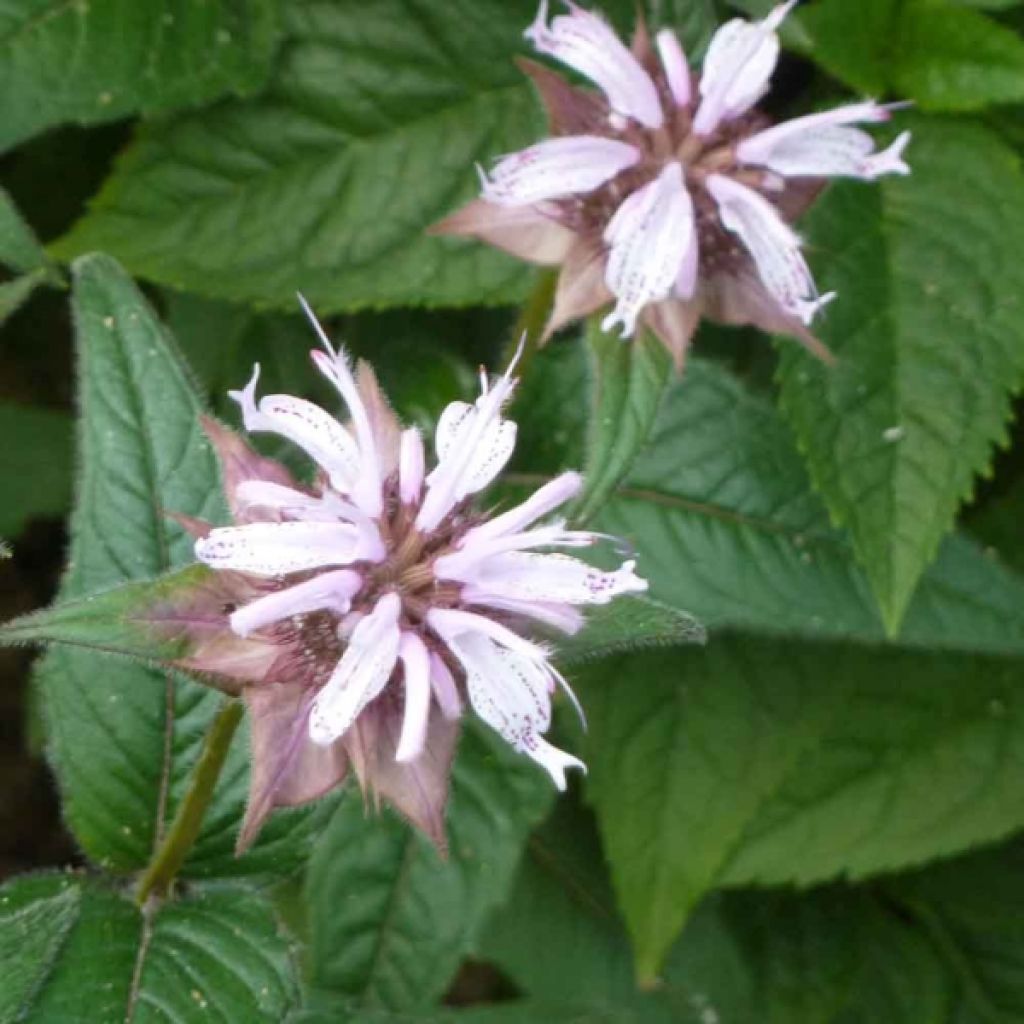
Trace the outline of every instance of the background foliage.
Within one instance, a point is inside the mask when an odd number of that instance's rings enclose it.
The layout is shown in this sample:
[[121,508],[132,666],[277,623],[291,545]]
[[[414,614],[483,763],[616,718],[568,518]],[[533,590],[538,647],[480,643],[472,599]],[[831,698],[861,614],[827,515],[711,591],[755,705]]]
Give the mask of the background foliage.
[[[841,294],[820,325],[838,365],[823,367],[791,343],[705,326],[681,380],[646,339],[627,347],[582,328],[566,332],[532,360],[515,411],[521,438],[508,487],[535,485],[566,466],[586,466],[589,487],[579,512],[633,544],[662,615],[633,609],[649,641],[693,615],[709,628],[708,645],[627,650],[609,622],[567,659],[591,723],[585,736],[565,716],[560,736],[591,769],[557,802],[544,777],[480,728],[466,731],[455,770],[447,862],[390,813],[367,816],[356,794],[274,817],[257,845],[240,860],[231,855],[248,780],[244,739],[238,739],[174,899],[137,909],[131,887],[181,800],[201,741],[223,698],[188,681],[90,649],[55,647],[28,672],[27,652],[5,655],[0,931],[0,1020],[356,1022],[812,1024],[990,1024],[1024,1020],[1024,466],[1014,414],[1024,370],[1024,105],[1024,5],[1012,0],[817,0],[796,9],[769,110],[789,116],[856,94],[915,101],[895,127],[912,129],[911,178],[831,187],[802,224],[818,283]],[[65,554],[64,601],[189,563],[190,543],[162,510],[222,517],[215,464],[195,422],[204,407],[234,421],[224,395],[260,360],[269,387],[329,402],[306,367],[309,338],[293,302],[300,287],[349,347],[373,360],[404,418],[428,428],[443,403],[472,392],[476,364],[498,365],[534,278],[520,263],[478,245],[424,235],[424,229],[475,191],[473,168],[537,135],[540,109],[513,61],[535,8],[530,0],[207,0],[0,1],[0,320],[0,531],[14,555],[1,563],[5,618],[51,601]],[[649,19],[678,29],[694,61],[724,18],[768,9],[763,0],[650,0]],[[41,757],[57,783],[64,831],[55,823]],[[603,9],[627,29],[635,4],[612,0]]]

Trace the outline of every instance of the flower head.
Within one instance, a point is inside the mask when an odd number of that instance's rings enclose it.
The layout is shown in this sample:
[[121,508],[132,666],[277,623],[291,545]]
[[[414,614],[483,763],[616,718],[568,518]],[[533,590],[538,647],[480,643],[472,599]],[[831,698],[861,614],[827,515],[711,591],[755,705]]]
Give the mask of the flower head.
[[248,680],[244,692],[253,713],[253,786],[242,839],[248,841],[274,805],[308,801],[339,783],[351,765],[365,790],[389,801],[443,846],[443,809],[458,720],[466,704],[513,747],[543,767],[563,789],[566,769],[583,763],[546,741],[555,689],[572,694],[545,646],[532,635],[539,630],[572,634],[582,626],[581,606],[607,603],[620,594],[646,590],[631,561],[608,573],[558,549],[587,548],[599,537],[544,517],[578,493],[582,480],[570,471],[548,482],[525,501],[489,519],[470,503],[501,471],[515,448],[516,426],[503,412],[516,383],[511,368],[494,382],[481,373],[481,394],[474,403],[452,402],[442,413],[435,432],[436,464],[428,473],[423,441],[416,428],[402,429],[365,365],[354,373],[344,352],[334,350],[310,312],[324,348],[311,354],[318,369],[336,388],[351,418],[345,426],[317,405],[285,394],[256,397],[259,368],[243,390],[232,393],[249,432],[274,432],[302,448],[318,467],[314,483],[302,487],[279,464],[255,455],[241,439],[216,423],[208,427],[221,460],[235,526],[214,528],[191,521],[197,558],[218,572],[207,602],[227,611],[227,628],[212,628],[187,663],[191,668]]
[[726,323],[753,323],[769,331],[791,334],[822,355],[828,354],[807,328],[816,314],[834,295],[818,293],[790,222],[815,198],[824,178],[842,176],[871,180],[888,173],[908,174],[902,155],[910,136],[905,132],[880,153],[867,133],[852,125],[887,121],[891,108],[867,101],[771,126],[754,107],[766,92],[780,51],[776,30],[797,0],[780,4],[760,23],[731,19],[713,36],[699,78],[691,72],[676,35],[666,28],[652,42],[641,25],[628,48],[600,16],[566,0],[567,12],[549,19],[547,0],[542,0],[536,19],[525,33],[536,49],[593,81],[601,93],[576,88],[542,65],[522,61],[547,107],[552,137],[500,159],[488,173],[481,172],[482,196],[436,226],[436,232],[474,236],[532,262],[563,267],[547,333],[610,304],[603,326],[631,336],[641,321],[653,329],[680,364],[701,315]]

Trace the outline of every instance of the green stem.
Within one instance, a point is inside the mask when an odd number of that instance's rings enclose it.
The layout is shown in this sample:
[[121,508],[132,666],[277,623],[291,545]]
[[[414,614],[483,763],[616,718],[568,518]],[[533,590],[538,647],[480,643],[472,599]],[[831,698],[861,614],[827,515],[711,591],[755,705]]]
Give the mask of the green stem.
[[525,379],[526,372],[533,358],[540,346],[540,340],[550,315],[554,300],[558,274],[557,270],[545,268],[537,272],[534,285],[519,315],[504,353],[501,366],[502,370],[509,365],[523,339],[523,351],[515,375],[521,380]]
[[156,851],[139,882],[136,901],[139,906],[144,906],[151,897],[164,897],[198,836],[234,735],[243,715],[244,707],[240,700],[229,700],[219,710],[206,737],[187,792],[166,835]]

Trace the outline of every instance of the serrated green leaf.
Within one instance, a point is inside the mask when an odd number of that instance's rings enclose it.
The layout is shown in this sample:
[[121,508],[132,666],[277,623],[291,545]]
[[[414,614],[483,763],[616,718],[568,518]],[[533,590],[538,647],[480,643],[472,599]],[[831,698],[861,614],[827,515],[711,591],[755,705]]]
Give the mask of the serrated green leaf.
[[698,900],[717,882],[727,857],[762,802],[786,778],[804,751],[816,744],[830,717],[836,713],[843,693],[837,687],[817,688],[815,679],[794,660],[790,649],[728,645],[720,638],[703,655],[685,658],[673,653],[634,655],[629,659],[613,659],[577,678],[577,687],[589,715],[587,792],[597,812],[619,901],[633,937],[639,977],[649,984],[657,975],[663,959]]
[[584,487],[573,509],[574,519],[585,523],[603,506],[645,445],[654,426],[660,402],[670,379],[672,359],[652,331],[643,330],[628,343],[616,334],[603,332],[598,318],[592,318],[587,325],[585,336],[591,359],[591,411],[584,474]]
[[821,287],[839,291],[841,298],[822,324],[821,337],[839,357],[836,366],[823,369],[784,345],[780,373],[783,406],[807,455],[812,476],[837,521],[849,527],[857,555],[866,569],[889,630],[897,629],[920,575],[953,525],[958,504],[972,492],[975,474],[988,468],[994,443],[1005,440],[1011,397],[1024,377],[1024,271],[1011,254],[1024,229],[1024,183],[1017,158],[983,127],[961,123],[916,119],[912,176],[868,189],[842,186],[832,191],[808,219],[809,239],[833,253],[821,274]]
[[[830,528],[820,501],[812,492],[789,431],[769,402],[749,391],[722,369],[696,357],[666,397],[650,445],[639,457],[623,486],[600,514],[598,526],[634,544],[640,574],[651,582],[651,597],[692,613],[710,629],[735,628],[787,635],[879,641],[886,638],[872,596],[844,535]],[[937,562],[926,572],[898,640],[906,646],[1013,653],[1024,651],[1024,583],[962,537],[945,542]]]
[[313,984],[331,989],[364,1008],[404,1009],[432,1005],[442,994],[490,912],[507,890],[527,835],[549,806],[554,795],[549,779],[482,727],[465,729],[454,763],[452,793],[447,822],[451,852],[444,862],[427,840],[388,812],[368,818],[358,796],[345,799],[317,845],[310,864],[306,890],[310,917]]
[[[72,525],[70,563],[60,596],[68,601],[127,580],[144,579],[193,560],[191,539],[164,514],[167,509],[214,520],[224,515],[215,460],[197,422],[201,407],[172,340],[136,288],[115,263],[105,256],[90,256],[75,263],[73,302],[79,351],[80,438],[81,477]],[[55,649],[47,654],[39,669],[51,758],[61,790],[66,818],[87,856],[117,872],[142,868],[184,793],[199,748],[221,696],[184,678],[82,650]],[[303,811],[276,815],[262,839],[244,858],[232,859],[231,848],[244,803],[249,769],[244,736],[236,737],[202,832],[183,873],[191,876],[294,870],[316,817]]]
[[72,470],[71,444],[72,428],[70,417],[62,411],[0,402],[0,435],[6,440],[0,451],[0,480],[17,481],[17,485],[6,488],[0,508],[0,536],[15,537],[31,519],[38,517],[59,517],[65,514],[70,503]]
[[184,634],[155,630],[151,613],[153,608],[171,604],[177,595],[188,594],[214,578],[214,572],[204,565],[196,564],[152,580],[139,581],[104,590],[33,612],[0,626],[0,643],[17,644],[56,644],[119,655],[127,658],[159,665],[167,665],[186,654]]
[[811,652],[803,663],[843,695],[842,712],[830,720],[816,747],[807,751],[792,771],[761,804],[721,875],[727,884],[790,882],[807,885],[842,873],[855,879],[920,863],[1002,838],[1024,825],[1024,759],[1018,756],[1024,724],[1020,662],[996,659],[850,650],[839,655]]
[[147,126],[122,158],[88,214],[53,250],[63,259],[94,248],[111,252],[135,274],[200,294],[292,310],[297,289],[322,313],[369,306],[511,302],[521,297],[528,277],[524,265],[474,242],[426,237],[424,230],[471,196],[478,186],[472,167],[527,143],[539,130],[539,106],[511,59],[534,12],[530,1],[466,0],[439,5],[418,0],[390,0],[370,6],[350,0],[338,3],[298,0],[285,6],[288,38],[268,89],[256,100],[222,104],[213,110]]
[[854,647],[818,646],[719,636],[705,652],[648,654],[602,663],[576,681],[590,718],[588,790],[598,814],[619,898],[636,943],[641,976],[652,977],[693,904],[710,888],[724,884],[812,884],[845,875],[857,878],[910,866],[998,839],[1024,826],[1024,760],[1018,757],[1024,725],[1019,663],[1002,659],[918,654]]
[[209,101],[224,93],[249,94],[261,85],[267,74],[277,38],[276,6],[272,0],[218,0],[197,5],[186,0],[159,0],[142,7],[130,0],[91,0],[80,2],[55,2],[51,0],[5,0],[0,9],[0,151],[55,125],[70,121],[88,124],[113,120],[139,111],[149,114]]
[[[924,930],[865,890],[836,887],[803,894],[776,891],[715,894],[704,901],[671,951],[657,982],[658,1003],[671,1021],[750,1024],[948,1024],[953,985]],[[531,999],[554,1001],[575,992],[587,1007],[606,1012],[638,1004],[628,939],[619,919],[589,820],[562,801],[553,818],[532,836],[510,898],[493,917],[479,952],[502,968]]]
[[[48,956],[41,982],[17,1000],[15,1014],[0,1019],[31,1024],[75,1024],[82,1021],[122,1021],[126,1024],[161,1021],[177,1024],[208,1018],[278,1024],[295,1000],[295,987],[287,945],[278,934],[271,910],[257,891],[228,886],[196,890],[182,900],[144,914],[104,884],[81,876],[52,874],[15,879],[0,889],[0,921]],[[0,950],[5,984],[25,954],[13,947]],[[31,915],[34,925],[31,935],[22,928]],[[9,997],[6,987],[0,1001]]]
[[1024,99],[1024,43],[1017,34],[971,7],[983,4],[949,3],[944,0],[869,0],[853,5],[843,0],[824,0],[804,11],[804,21],[812,38],[812,54],[825,68],[859,90],[873,94],[888,92],[916,102],[923,110],[964,111]]

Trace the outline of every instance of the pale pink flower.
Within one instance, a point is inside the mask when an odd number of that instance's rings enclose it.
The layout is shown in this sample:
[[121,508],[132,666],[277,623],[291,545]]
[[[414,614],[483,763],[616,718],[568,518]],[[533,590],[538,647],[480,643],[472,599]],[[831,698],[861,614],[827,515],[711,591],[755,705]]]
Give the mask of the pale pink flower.
[[770,126],[754,107],[767,91],[780,52],[776,31],[796,0],[777,5],[762,22],[731,19],[714,34],[699,77],[692,73],[674,32],[662,29],[652,44],[641,24],[629,49],[601,17],[567,0],[568,11],[549,20],[547,0],[542,0],[536,19],[525,33],[539,51],[592,80],[602,95],[575,88],[545,67],[523,60],[548,109],[552,137],[500,159],[488,173],[481,172],[482,196],[436,226],[436,232],[474,236],[532,262],[563,267],[546,336],[571,320],[612,305],[602,325],[631,336],[640,322],[652,328],[680,364],[701,315],[725,323],[753,323],[768,331],[791,334],[822,355],[828,354],[807,328],[818,311],[835,296],[818,293],[790,221],[812,202],[826,177],[871,179],[910,172],[902,156],[910,135],[905,132],[879,153],[871,137],[853,124],[887,121],[891,108],[868,101]]
[[[365,788],[393,803],[437,842],[443,844],[443,810],[457,721],[466,704],[516,750],[535,760],[563,790],[566,769],[583,763],[546,741],[555,689],[574,697],[536,631],[572,634],[584,624],[581,608],[647,589],[631,561],[607,573],[563,551],[594,545],[599,535],[567,528],[563,520],[542,520],[580,491],[580,475],[566,471],[513,507],[489,519],[474,510],[471,499],[495,480],[514,450],[517,426],[503,412],[516,384],[512,366],[493,382],[481,373],[481,393],[474,403],[452,402],[442,413],[435,432],[436,463],[428,473],[423,441],[416,428],[402,430],[365,366],[355,376],[343,351],[335,350],[309,312],[324,346],[312,358],[344,402],[350,421],[346,426],[316,405],[287,395],[256,396],[258,367],[244,390],[232,393],[248,430],[277,433],[306,451],[319,469],[313,486],[300,487],[279,465],[257,456],[222,426],[210,425],[237,525],[215,528],[191,522],[197,558],[214,569],[237,600],[229,602],[219,629],[211,627],[186,664],[192,669],[230,675],[236,658],[253,713],[254,787],[243,837],[249,838],[274,804],[304,802],[337,784],[351,762]],[[203,596],[210,608],[226,607],[221,590]],[[192,608],[193,622],[216,622]]]

